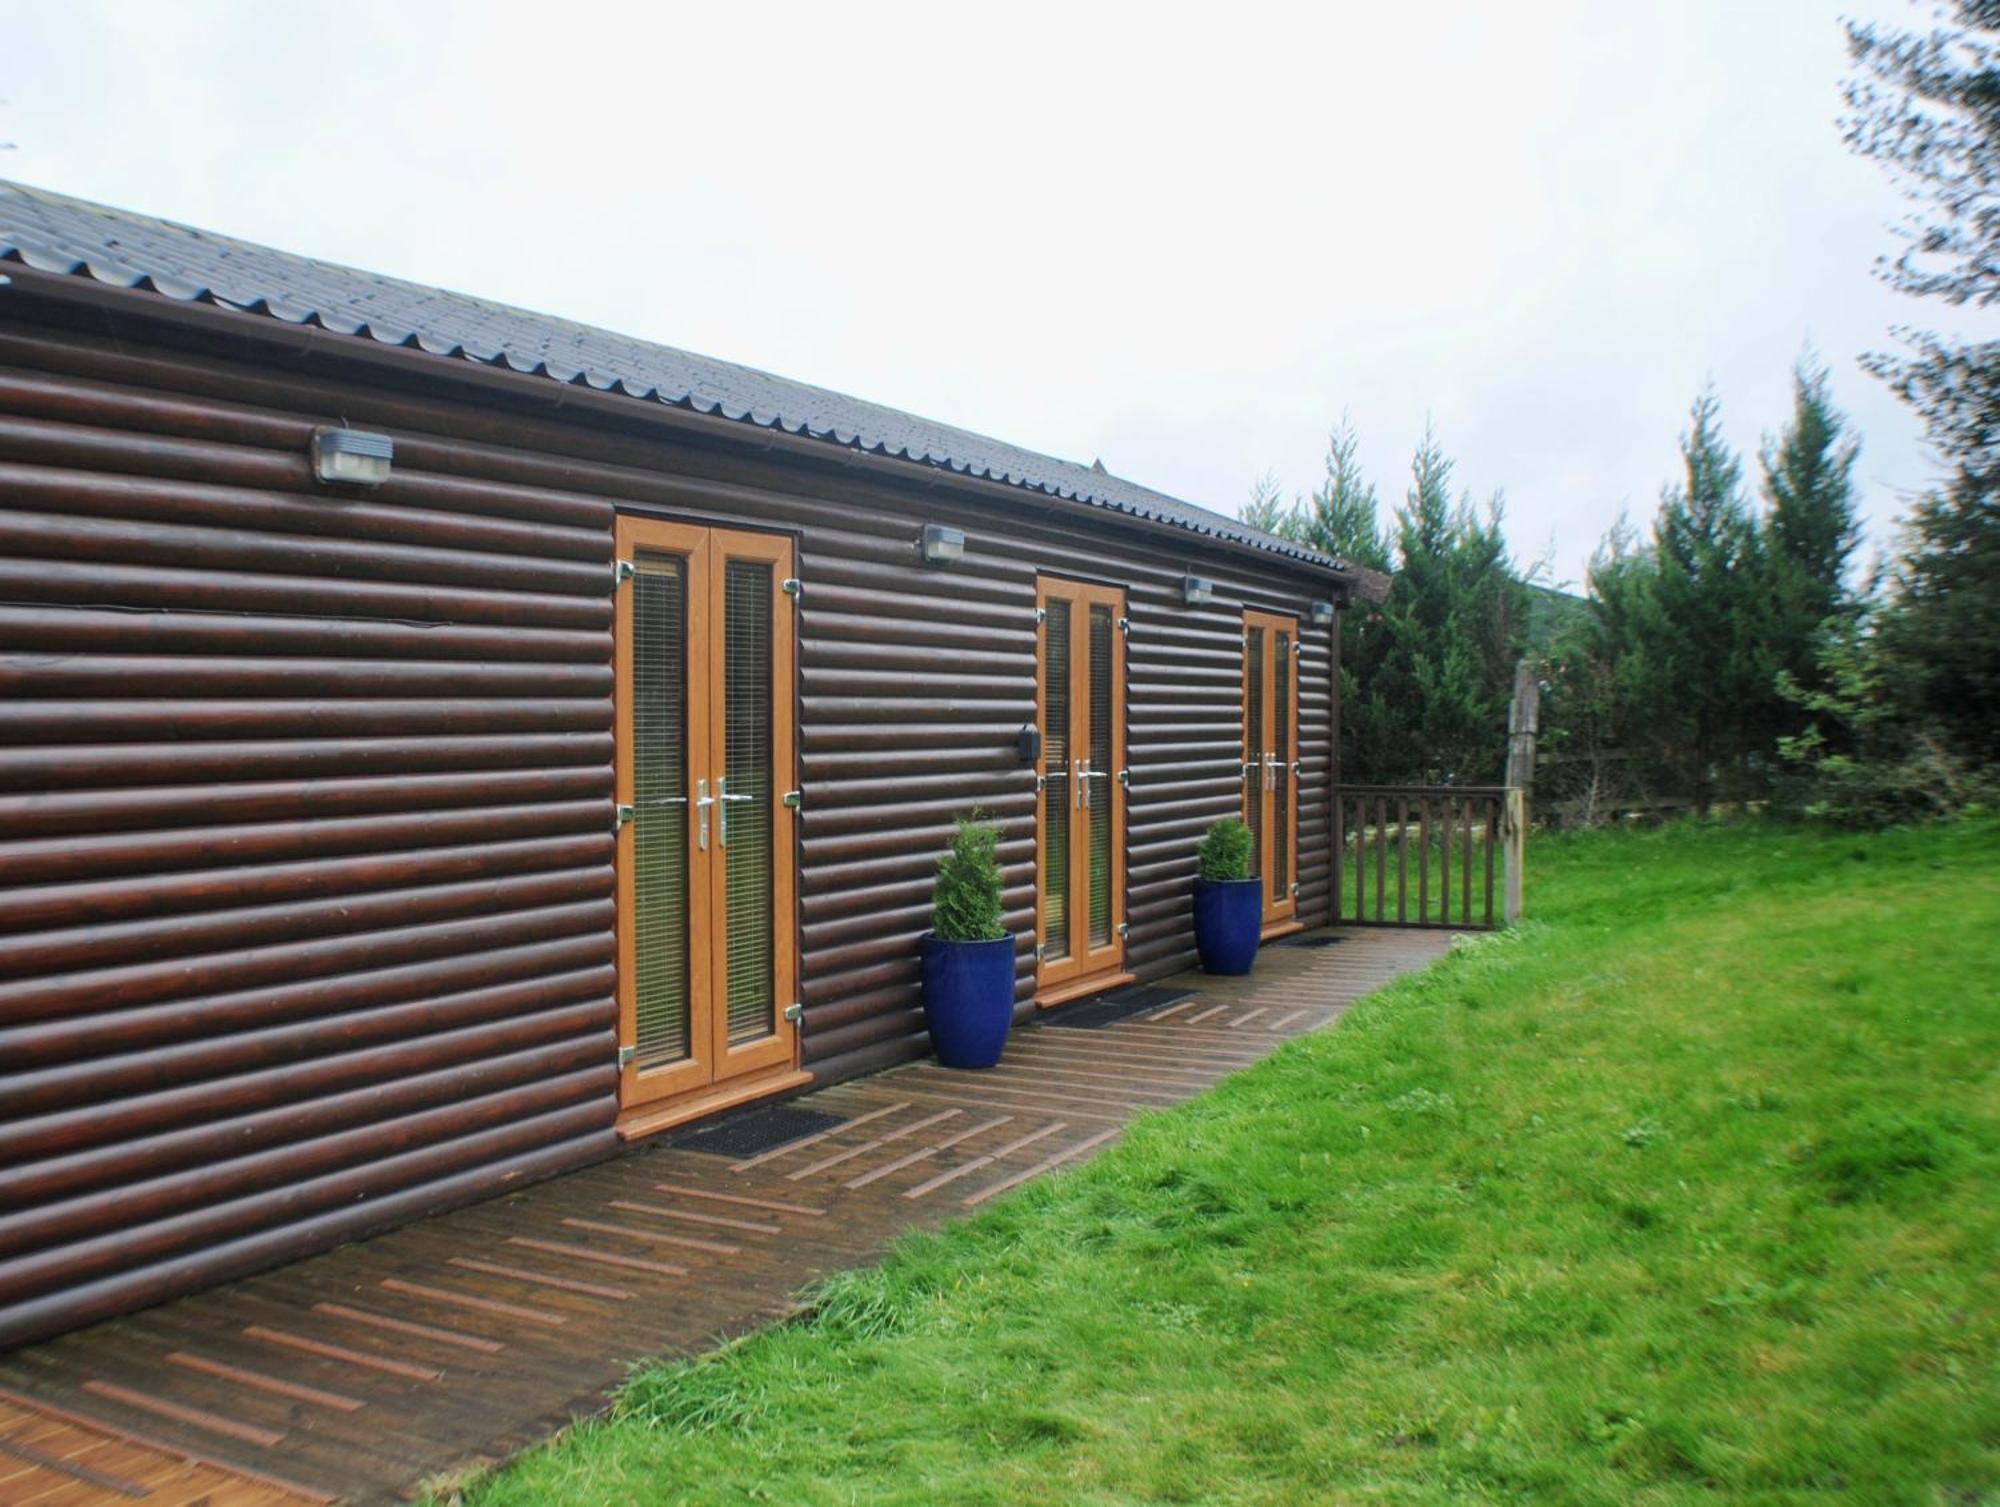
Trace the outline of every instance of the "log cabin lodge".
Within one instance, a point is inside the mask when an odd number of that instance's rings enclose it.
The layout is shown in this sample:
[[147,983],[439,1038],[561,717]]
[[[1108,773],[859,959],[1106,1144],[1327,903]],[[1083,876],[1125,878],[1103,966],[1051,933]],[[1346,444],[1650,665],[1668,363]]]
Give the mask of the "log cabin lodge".
[[1114,476],[759,371],[29,188],[0,182],[0,1349],[76,1327],[590,1162],[671,1126],[923,1054],[916,951],[953,814],[980,807],[999,823],[1017,962],[1017,1017],[1190,966],[1194,845],[1219,816],[1252,821],[1268,936],[1330,919],[1338,610],[1383,580]]

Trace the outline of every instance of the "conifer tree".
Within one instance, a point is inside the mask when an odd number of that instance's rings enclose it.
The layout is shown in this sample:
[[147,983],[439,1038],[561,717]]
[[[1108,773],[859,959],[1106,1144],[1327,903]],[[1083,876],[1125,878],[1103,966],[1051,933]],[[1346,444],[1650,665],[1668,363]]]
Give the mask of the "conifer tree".
[[1348,417],[1344,415],[1329,437],[1323,482],[1295,514],[1290,536],[1311,548],[1344,561],[1385,572],[1391,568],[1391,546],[1380,525],[1378,496],[1374,484],[1366,479],[1359,464],[1357,436]]
[[1859,536],[1852,475],[1859,447],[1832,401],[1828,370],[1808,356],[1794,368],[1794,403],[1790,422],[1776,439],[1767,438],[1760,457],[1767,508],[1761,521],[1760,578],[1753,606],[1758,637],[1755,674],[1769,687],[1744,709],[1747,742],[1760,751],[1803,729],[1799,702],[1776,692],[1777,676],[1786,674],[1794,687],[1810,691],[1821,685],[1820,652],[1834,626],[1830,620],[1854,604],[1844,577]]
[[[1955,23],[1920,32],[1849,21],[1848,48],[1856,70],[1844,89],[1851,113],[1843,123],[1850,147],[1884,166],[1913,203],[1926,206],[1898,229],[1906,247],[1898,257],[1881,261],[1877,272],[1889,285],[1906,294],[1982,309],[2000,302],[2000,0],[1952,0],[1932,12]],[[1957,340],[1932,332],[1898,328],[1910,356],[1875,355],[1868,362],[1924,419],[1932,442],[1975,493],[1988,494],[2000,483],[2000,340]]]
[[[1361,470],[1357,433],[1345,414],[1329,436],[1323,480],[1288,520],[1286,534],[1308,547],[1341,560],[1386,573],[1393,571],[1392,550],[1380,522],[1377,489]],[[1360,782],[1382,778],[1382,751],[1396,736],[1385,707],[1370,704],[1368,689],[1375,683],[1387,644],[1383,615],[1375,603],[1357,598],[1340,611],[1340,689],[1342,713],[1341,779]]]
[[1699,810],[1707,811],[1723,781],[1734,784],[1745,748],[1741,717],[1746,703],[1770,695],[1770,678],[1758,652],[1755,610],[1760,544],[1741,490],[1741,464],[1721,435],[1719,399],[1707,388],[1695,400],[1681,445],[1684,480],[1665,489],[1654,529],[1659,666],[1672,693],[1659,709],[1659,727],[1669,754],[1679,762]]
[[1860,444],[1850,437],[1846,418],[1833,406],[1828,369],[1809,355],[1794,367],[1794,405],[1791,421],[1776,441],[1767,441],[1761,457],[1768,511],[1766,525],[1770,552],[1810,584],[1818,621],[1832,615],[1845,594],[1845,574],[1859,535],[1852,476]]
[[1581,609],[1563,613],[1550,651],[1543,719],[1544,743],[1553,756],[1544,788],[1559,795],[1574,820],[1588,826],[1626,802],[1642,802],[1650,794],[1674,793],[1680,777],[1663,757],[1663,708],[1670,707],[1673,689],[1659,656],[1666,638],[1659,618],[1657,551],[1621,516],[1594,552],[1587,572],[1587,594]]
[[1249,527],[1266,533],[1293,537],[1295,508],[1286,504],[1275,475],[1268,472],[1254,483],[1241,515],[1243,522]]
[[[1899,703],[1912,730],[1973,764],[1991,765],[2000,739],[2000,339],[1962,339],[1898,329],[1912,353],[1907,358],[1873,357],[1869,363],[1921,415],[1931,443],[1951,472],[1939,490],[1921,501],[1907,521],[1873,644],[1887,659],[1876,678]],[[1954,23],[1919,32],[1849,22],[1849,50],[1858,70],[1847,86],[1849,145],[1882,164],[1922,209],[1903,228],[1905,251],[1879,269],[1885,281],[1902,292],[1959,307],[1990,308],[2000,302],[2000,0],[1954,0],[1935,12]]]
[[1351,706],[1353,777],[1392,782],[1477,783],[1497,778],[1504,760],[1506,709],[1523,621],[1522,588],[1504,548],[1501,501],[1496,497],[1482,520],[1466,498],[1453,505],[1450,488],[1453,465],[1429,430],[1413,455],[1410,488],[1396,519],[1395,584],[1380,613],[1380,653],[1359,674],[1359,706]]

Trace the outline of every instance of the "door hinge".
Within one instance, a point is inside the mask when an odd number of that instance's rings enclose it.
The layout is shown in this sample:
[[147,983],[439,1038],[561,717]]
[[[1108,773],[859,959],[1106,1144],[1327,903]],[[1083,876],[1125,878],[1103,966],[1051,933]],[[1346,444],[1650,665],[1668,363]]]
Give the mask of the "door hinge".
[[788,1022],[798,1024],[803,1018],[804,1012],[802,1003],[795,1002],[786,1006],[783,1012],[783,1018]]
[[617,1055],[617,1065],[621,1069],[630,1065],[636,1060],[636,1046],[625,1045],[618,1048]]
[[1041,775],[1037,775],[1035,781],[1035,790],[1037,794],[1045,793],[1047,784],[1046,777]]
[[613,592],[635,574],[635,565],[632,560],[616,559],[613,563]]
[[1117,772],[1117,782],[1121,787],[1130,788],[1131,771],[1128,769],[1122,769]]
[[1037,943],[1033,950],[1034,957],[1038,962],[1044,959],[1045,955],[1046,944],[1041,943]]
[[787,577],[782,580],[781,589],[784,593],[798,599],[802,594],[802,582],[796,577]]
[[1117,620],[1117,625],[1119,632],[1123,635],[1129,636],[1131,624],[1128,616],[1120,616]]
[[798,790],[793,790],[785,793],[782,797],[782,805],[787,808],[795,810],[802,809],[802,792]]
[[1128,936],[1129,932],[1129,923],[1121,922],[1116,929],[1117,935],[1122,938]]
[[1294,655],[1302,654],[1303,650],[1303,644],[1302,640],[1294,640],[1291,650]]
[[1299,897],[1299,886],[1297,882],[1293,882],[1290,887],[1290,897],[1295,900]]
[[630,804],[620,803],[615,806],[614,832],[635,819],[635,807]]
[[1035,610],[1035,620],[1037,624],[1045,623],[1047,619],[1047,608],[1038,606]]

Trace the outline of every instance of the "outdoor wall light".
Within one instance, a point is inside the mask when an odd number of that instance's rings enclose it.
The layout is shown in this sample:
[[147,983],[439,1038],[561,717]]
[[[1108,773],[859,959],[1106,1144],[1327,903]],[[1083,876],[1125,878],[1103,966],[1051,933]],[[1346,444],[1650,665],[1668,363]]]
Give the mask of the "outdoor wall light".
[[1325,601],[1311,603],[1309,610],[1309,620],[1312,625],[1318,627],[1330,626],[1334,622],[1335,612],[1333,603]]
[[1214,585],[1211,580],[1190,574],[1183,577],[1182,588],[1184,602],[1190,606],[1206,604],[1213,598]]
[[372,487],[381,485],[390,475],[393,457],[393,442],[388,435],[342,428],[321,428],[314,431],[311,438],[311,453],[314,476],[322,483]]
[[948,564],[962,559],[965,545],[965,536],[962,530],[940,525],[925,525],[920,536],[920,550],[922,559],[927,563]]

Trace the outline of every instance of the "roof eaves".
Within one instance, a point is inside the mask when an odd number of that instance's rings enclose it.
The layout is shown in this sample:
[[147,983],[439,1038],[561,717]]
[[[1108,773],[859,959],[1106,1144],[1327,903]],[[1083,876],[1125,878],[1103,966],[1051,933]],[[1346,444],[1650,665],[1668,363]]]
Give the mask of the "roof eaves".
[[[0,262],[12,261],[43,272],[87,279],[106,286],[141,291],[184,304],[203,304],[366,340],[377,345],[418,351],[657,403],[947,471],[1098,508],[1284,557],[1299,563],[1354,576],[1356,567],[1246,526],[1224,529],[1200,516],[1207,511],[1176,502],[1171,509],[1134,501],[1094,486],[1076,485],[1005,466],[988,466],[922,445],[898,444],[867,436],[855,426],[802,416],[790,421],[777,410],[731,402],[723,392],[700,393],[696,383],[680,394],[609,372],[526,356],[501,344],[442,339],[424,330],[266,295],[243,301],[229,298],[207,283],[155,269],[138,267],[105,251],[76,255],[44,249],[22,238],[0,239]],[[1145,497],[1150,490],[1126,481],[1124,486]],[[208,242],[222,239],[175,226]]]

